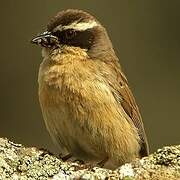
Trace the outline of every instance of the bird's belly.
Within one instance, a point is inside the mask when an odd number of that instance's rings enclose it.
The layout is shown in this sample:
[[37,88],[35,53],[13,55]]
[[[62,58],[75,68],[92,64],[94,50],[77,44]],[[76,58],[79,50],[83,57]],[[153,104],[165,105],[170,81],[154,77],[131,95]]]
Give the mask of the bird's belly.
[[55,143],[59,148],[61,153],[64,154],[70,153],[75,157],[85,161],[96,161],[101,160],[106,157],[105,152],[101,151],[98,151],[98,146],[91,136],[91,132],[90,132],[84,127],[83,127],[72,117],[66,104],[60,103],[57,109],[57,107],[52,107],[44,108],[43,113],[43,114],[47,128],[52,138]]

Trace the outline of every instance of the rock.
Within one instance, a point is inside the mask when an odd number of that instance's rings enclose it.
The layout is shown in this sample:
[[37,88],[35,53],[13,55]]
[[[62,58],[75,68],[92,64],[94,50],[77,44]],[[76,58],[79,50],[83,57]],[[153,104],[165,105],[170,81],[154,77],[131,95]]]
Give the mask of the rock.
[[174,146],[165,147],[150,155],[139,160],[124,165],[113,171],[111,170],[96,167],[88,169],[86,165],[70,162],[64,162],[48,152],[44,150],[38,149],[34,147],[27,148],[20,144],[16,144],[12,142],[5,138],[0,138],[0,180],[12,179],[15,180],[52,180],[69,180],[73,179],[94,180],[122,179],[125,180],[142,180],[146,179],[157,180],[169,180],[180,179],[180,145]]

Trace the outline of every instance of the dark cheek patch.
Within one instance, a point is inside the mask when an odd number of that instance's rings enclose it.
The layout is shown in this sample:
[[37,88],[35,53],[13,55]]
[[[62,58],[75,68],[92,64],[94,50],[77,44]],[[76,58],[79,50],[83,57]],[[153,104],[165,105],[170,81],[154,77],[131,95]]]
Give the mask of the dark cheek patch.
[[84,31],[76,31],[76,32],[75,36],[70,39],[68,38],[67,40],[66,32],[61,32],[61,34],[59,34],[60,43],[63,44],[69,45],[72,46],[79,47],[85,49],[90,49],[93,44],[94,40],[94,37],[95,39],[93,32],[91,30],[88,30]]
[[89,32],[87,29],[86,31],[80,32],[77,34],[77,38],[76,36],[72,41],[72,45],[82,47],[80,48],[86,49],[90,49],[94,41],[94,37],[93,33],[89,30]]

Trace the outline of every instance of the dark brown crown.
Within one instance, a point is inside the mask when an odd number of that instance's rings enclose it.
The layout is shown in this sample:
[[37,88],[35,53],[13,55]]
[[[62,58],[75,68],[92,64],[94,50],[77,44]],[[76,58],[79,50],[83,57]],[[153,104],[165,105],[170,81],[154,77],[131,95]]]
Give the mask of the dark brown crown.
[[70,24],[76,21],[81,22],[86,22],[90,20],[95,19],[93,16],[88,13],[81,10],[73,9],[67,9],[69,10],[60,11],[56,16],[51,19],[47,26],[48,31],[52,31],[54,28],[60,24],[63,26],[69,25]]

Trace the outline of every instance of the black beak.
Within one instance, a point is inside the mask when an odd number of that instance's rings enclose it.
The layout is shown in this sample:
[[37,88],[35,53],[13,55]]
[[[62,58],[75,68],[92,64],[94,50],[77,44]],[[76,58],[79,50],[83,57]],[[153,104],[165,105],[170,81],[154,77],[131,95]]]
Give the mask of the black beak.
[[46,31],[42,33],[37,36],[31,40],[31,43],[43,46],[44,47],[53,47],[51,46],[55,45],[59,44],[59,41],[57,37],[53,35],[52,34],[51,32],[47,31]]

